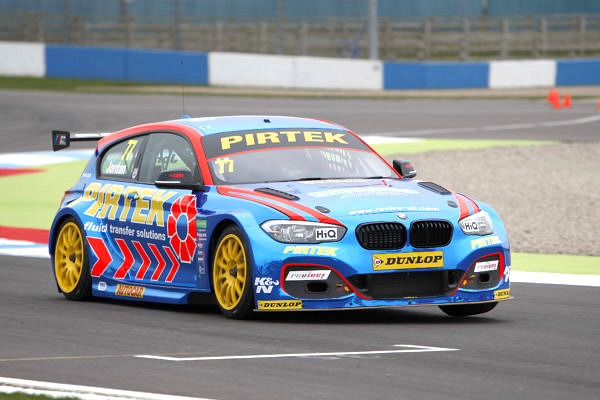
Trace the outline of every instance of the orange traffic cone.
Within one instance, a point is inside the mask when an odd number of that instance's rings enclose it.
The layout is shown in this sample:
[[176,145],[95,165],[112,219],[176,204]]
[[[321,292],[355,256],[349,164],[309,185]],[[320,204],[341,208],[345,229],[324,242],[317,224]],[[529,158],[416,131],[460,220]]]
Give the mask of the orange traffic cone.
[[562,108],[561,100],[560,99],[560,95],[557,95],[553,100],[552,105],[554,109],[558,109]]
[[599,112],[600,110],[600,99],[599,97],[598,105],[597,108]]
[[559,97],[559,93],[555,90],[554,89],[550,89],[547,96],[547,102],[550,104],[554,104],[556,98]]
[[564,97],[564,107],[566,108],[570,108],[572,106],[571,97],[569,93],[566,93]]

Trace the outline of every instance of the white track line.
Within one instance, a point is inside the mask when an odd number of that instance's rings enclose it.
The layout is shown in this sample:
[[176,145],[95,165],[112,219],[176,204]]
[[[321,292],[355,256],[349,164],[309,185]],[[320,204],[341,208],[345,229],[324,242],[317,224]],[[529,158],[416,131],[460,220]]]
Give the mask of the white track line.
[[570,285],[581,286],[600,287],[600,275],[581,275],[571,274],[551,273],[537,272],[517,271],[512,268],[510,277],[511,282],[526,283],[547,284]]
[[477,127],[447,128],[431,129],[404,131],[381,133],[374,133],[371,135],[384,136],[422,136],[438,134],[466,133],[471,132],[484,131],[488,132],[493,131],[500,131],[515,130],[539,128],[558,127],[585,124],[600,121],[600,114],[568,120],[549,121],[513,124],[479,126]]
[[0,238],[0,255],[24,256],[40,258],[49,258],[48,245],[46,244],[41,244],[28,241],[4,239],[6,238]]
[[389,354],[406,353],[427,352],[456,351],[460,349],[424,346],[406,345],[399,344],[394,347],[406,347],[406,349],[400,350],[384,350],[362,351],[340,352],[303,353],[262,354],[246,355],[211,356],[203,357],[174,357],[147,355],[137,355],[134,357],[177,362],[184,361],[202,361],[225,360],[256,359],[289,358],[318,357],[345,356],[366,355]]
[[20,168],[38,166],[75,161],[88,160],[93,153],[93,150],[69,150],[58,153],[48,151],[34,152],[4,153],[0,154],[0,165]]
[[33,394],[43,394],[52,397],[76,397],[80,399],[91,400],[112,400],[119,399],[127,400],[131,399],[150,400],[210,400],[205,398],[201,398],[169,395],[113,389],[107,388],[75,385],[38,381],[0,377],[0,392],[6,393],[23,392]]

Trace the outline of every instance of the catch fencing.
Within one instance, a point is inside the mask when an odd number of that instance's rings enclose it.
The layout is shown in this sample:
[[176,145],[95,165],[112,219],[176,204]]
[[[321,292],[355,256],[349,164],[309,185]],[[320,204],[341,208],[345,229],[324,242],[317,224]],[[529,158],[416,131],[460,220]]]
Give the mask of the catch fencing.
[[[209,18],[181,16],[167,19],[163,24],[143,17],[49,14],[0,10],[0,40],[111,47],[164,49],[208,52],[212,51],[356,58],[367,58],[369,54],[368,41],[368,19],[355,17],[247,17]],[[600,55],[600,14],[526,15],[497,16],[439,17],[420,18],[378,17],[378,48],[381,60],[463,60],[526,58],[586,57]]]

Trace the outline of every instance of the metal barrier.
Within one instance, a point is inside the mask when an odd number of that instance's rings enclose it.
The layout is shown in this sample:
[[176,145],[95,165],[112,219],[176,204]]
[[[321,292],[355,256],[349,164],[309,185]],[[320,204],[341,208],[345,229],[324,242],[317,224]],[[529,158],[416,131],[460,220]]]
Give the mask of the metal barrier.
[[[39,42],[83,45],[203,51],[218,51],[358,58],[367,58],[369,54],[367,35],[368,31],[367,18],[337,17],[301,19],[288,17],[284,20],[272,17],[242,17],[218,20],[203,18],[179,17],[169,24],[130,17],[68,16],[62,14],[16,13],[10,10],[0,10],[0,40]],[[471,60],[497,58],[600,56],[600,14],[562,14],[553,15],[491,17],[446,17],[403,19],[378,17],[379,55],[383,60]]]

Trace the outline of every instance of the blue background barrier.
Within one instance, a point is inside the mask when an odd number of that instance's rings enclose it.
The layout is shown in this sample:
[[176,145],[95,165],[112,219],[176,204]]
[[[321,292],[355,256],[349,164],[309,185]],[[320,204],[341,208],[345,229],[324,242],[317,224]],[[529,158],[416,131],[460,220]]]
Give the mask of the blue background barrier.
[[166,83],[208,84],[208,62],[206,53],[182,52],[162,50],[148,50],[56,45],[46,45],[46,76],[50,77],[92,79]]
[[557,60],[557,68],[556,85],[600,85],[600,59],[573,59],[569,60]]
[[385,90],[404,89],[439,89],[462,88],[483,88],[488,87],[489,63],[483,62],[478,63],[458,62],[451,63],[449,62],[443,63],[423,62],[417,63],[405,62],[384,62],[383,73],[383,85]]

